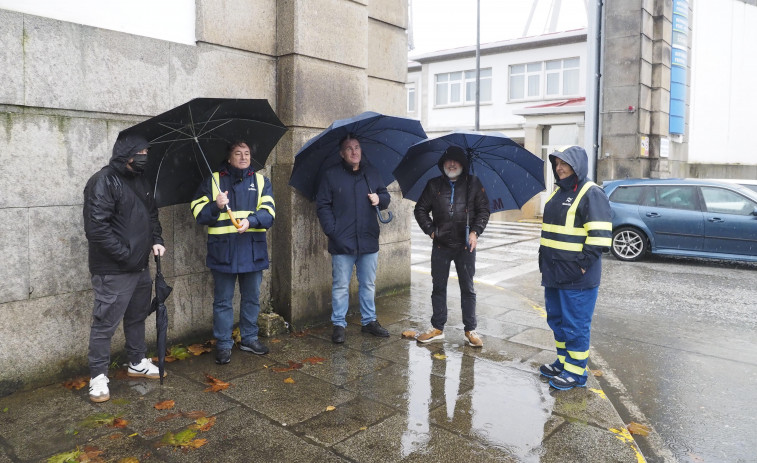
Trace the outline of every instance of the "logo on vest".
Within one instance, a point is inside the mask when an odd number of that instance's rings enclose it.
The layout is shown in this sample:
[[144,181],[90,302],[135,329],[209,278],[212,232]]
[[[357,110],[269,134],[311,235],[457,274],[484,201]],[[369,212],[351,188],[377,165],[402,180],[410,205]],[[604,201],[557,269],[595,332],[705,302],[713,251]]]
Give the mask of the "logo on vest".
[[573,197],[569,197],[561,204],[564,206],[571,206],[574,198]]
[[255,182],[251,183],[248,189],[248,191],[257,191],[254,183]]

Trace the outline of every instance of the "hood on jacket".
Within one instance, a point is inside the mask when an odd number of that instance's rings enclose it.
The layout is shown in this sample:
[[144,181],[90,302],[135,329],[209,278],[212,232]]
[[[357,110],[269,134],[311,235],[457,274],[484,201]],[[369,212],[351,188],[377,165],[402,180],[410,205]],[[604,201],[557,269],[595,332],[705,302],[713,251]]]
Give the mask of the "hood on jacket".
[[444,169],[444,162],[447,160],[452,160],[456,161],[461,164],[462,168],[462,175],[468,175],[469,165],[468,159],[464,150],[460,147],[455,145],[450,145],[445,151],[438,161],[438,167],[442,174],[446,176]]
[[121,174],[126,174],[131,172],[126,170],[126,164],[137,152],[149,147],[149,143],[144,137],[137,135],[127,135],[117,139],[114,145],[111,158],[109,164]]
[[588,170],[588,157],[586,152],[582,147],[576,146],[560,147],[548,156],[551,164],[555,181],[558,181],[559,178],[555,169],[556,163],[556,158],[562,159],[565,163],[569,164],[575,173],[579,183],[587,178]]

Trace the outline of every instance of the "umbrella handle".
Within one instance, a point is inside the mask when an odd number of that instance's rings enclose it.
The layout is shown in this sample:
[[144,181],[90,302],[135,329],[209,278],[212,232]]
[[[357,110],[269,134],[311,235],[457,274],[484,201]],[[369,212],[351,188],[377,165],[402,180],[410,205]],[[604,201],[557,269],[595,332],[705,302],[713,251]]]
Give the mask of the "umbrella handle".
[[392,218],[393,220],[393,215],[391,211],[387,211],[388,213],[388,218],[384,219],[382,216],[378,206],[375,206],[376,211],[377,213],[378,219],[380,222],[385,224],[391,222]]
[[155,253],[154,257],[156,264],[156,269],[157,273],[162,273],[161,271],[161,267],[160,256],[156,254]]
[[240,229],[242,225],[241,224],[239,220],[234,217],[232,211],[228,205],[226,205],[226,209],[232,223],[237,229]]

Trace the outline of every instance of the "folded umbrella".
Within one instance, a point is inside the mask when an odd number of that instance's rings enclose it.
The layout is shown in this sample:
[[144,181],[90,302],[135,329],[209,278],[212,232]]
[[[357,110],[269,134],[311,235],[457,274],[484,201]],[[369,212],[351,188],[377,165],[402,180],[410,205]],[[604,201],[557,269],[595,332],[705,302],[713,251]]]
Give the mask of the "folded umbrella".
[[411,146],[402,160],[393,171],[394,176],[398,182],[404,198],[417,201],[429,179],[441,175],[438,165],[439,159],[449,146],[455,145],[464,149],[467,154],[471,173],[479,177],[490,201],[490,212],[519,209],[535,195],[545,189],[543,160],[502,134],[458,131],[437,138],[424,140]]
[[[384,115],[369,111],[348,119],[337,120],[321,133],[310,140],[299,150],[295,157],[295,161],[289,184],[306,196],[310,200],[314,200],[318,189],[319,182],[324,172],[341,161],[339,142],[350,133],[360,142],[362,156],[366,161],[378,169],[386,186],[395,181],[392,172],[410,145],[427,138],[419,120]],[[383,219],[379,212],[379,220],[385,223],[391,220],[391,212],[388,220]]]
[[144,174],[155,186],[154,198],[158,207],[191,202],[200,183],[221,166],[227,155],[227,144],[240,140],[246,141],[251,150],[251,165],[256,169],[262,169],[270,153],[287,129],[276,115],[266,99],[197,98],[122,131],[119,137],[129,134],[142,135],[150,144],[147,164]]
[[160,384],[163,385],[163,380],[165,368],[168,318],[165,302],[172,291],[172,287],[168,286],[163,276],[161,269],[160,256],[154,255],[157,269],[155,280],[155,295],[151,303],[150,313],[156,312],[157,349],[158,353],[158,363],[160,380]]

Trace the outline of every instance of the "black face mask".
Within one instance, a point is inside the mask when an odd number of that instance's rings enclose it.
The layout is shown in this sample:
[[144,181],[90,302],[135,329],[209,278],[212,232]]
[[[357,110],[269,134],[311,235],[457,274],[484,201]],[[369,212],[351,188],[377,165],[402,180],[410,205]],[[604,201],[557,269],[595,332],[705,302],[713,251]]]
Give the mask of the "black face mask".
[[148,159],[148,155],[136,155],[133,159],[129,164],[132,170],[136,173],[142,173],[147,165]]

